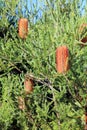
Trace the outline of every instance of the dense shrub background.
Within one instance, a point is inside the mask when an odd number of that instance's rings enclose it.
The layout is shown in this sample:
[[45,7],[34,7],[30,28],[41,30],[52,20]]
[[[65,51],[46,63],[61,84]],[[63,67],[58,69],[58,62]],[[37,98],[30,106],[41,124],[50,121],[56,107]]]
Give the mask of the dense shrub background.
[[[2,1],[0,13],[1,18],[0,21],[0,129],[3,130],[64,130],[80,130],[84,129],[85,122],[84,119],[85,108],[87,96],[87,49],[86,42],[84,47],[80,46],[81,42],[82,35],[80,35],[79,30],[80,25],[87,22],[86,13],[82,16],[80,11],[81,11],[82,0],[77,0],[65,2],[64,0],[57,0],[54,2],[50,0],[46,0],[43,7],[39,8],[42,10],[42,15],[39,19],[37,7],[33,5],[33,10],[30,10],[31,12],[26,8],[26,4],[22,3],[26,9],[25,14],[22,11],[20,2],[14,0],[12,1]],[[56,48],[61,45],[65,45],[69,48],[69,52],[70,56],[69,58],[70,70],[65,74],[58,74],[56,70],[55,63],[55,52]],[[29,19],[29,33],[27,39],[23,40],[19,38],[18,33],[18,19],[25,16]],[[33,93],[26,96],[24,92],[24,77],[26,73],[33,75],[34,79],[34,89]],[[25,101],[26,109],[23,111],[18,108],[18,97],[21,96]]]

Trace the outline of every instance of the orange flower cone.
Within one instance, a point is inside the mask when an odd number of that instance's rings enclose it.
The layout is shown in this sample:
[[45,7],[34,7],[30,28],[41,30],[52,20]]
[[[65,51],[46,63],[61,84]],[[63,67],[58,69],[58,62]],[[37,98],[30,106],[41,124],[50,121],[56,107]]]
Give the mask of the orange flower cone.
[[59,47],[56,49],[56,68],[58,73],[63,73],[67,71],[68,71],[69,67],[68,61],[69,59],[69,52],[68,48],[64,45]]
[[24,100],[20,95],[18,98],[18,102],[19,108],[20,110],[24,110],[25,108],[25,104]]
[[18,23],[18,27],[19,35],[20,38],[25,39],[27,37],[28,33],[28,20],[25,18],[21,18]]
[[24,89],[26,94],[28,94],[32,92],[33,90],[33,81],[30,77],[26,75],[24,82]]

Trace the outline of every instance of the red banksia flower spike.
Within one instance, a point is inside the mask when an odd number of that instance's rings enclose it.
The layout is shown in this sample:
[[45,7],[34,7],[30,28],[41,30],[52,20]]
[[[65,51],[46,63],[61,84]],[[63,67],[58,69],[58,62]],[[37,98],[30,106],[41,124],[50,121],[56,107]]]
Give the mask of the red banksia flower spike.
[[28,94],[32,92],[33,90],[33,79],[28,76],[30,75],[25,75],[24,84],[24,89],[26,94]]
[[69,58],[69,51],[67,47],[67,46],[64,45],[59,47],[56,49],[56,68],[58,73],[65,73],[67,70],[68,72],[69,66],[68,62]]
[[27,37],[28,33],[28,20],[25,18],[20,18],[18,22],[18,29],[19,37],[23,39],[25,39]]

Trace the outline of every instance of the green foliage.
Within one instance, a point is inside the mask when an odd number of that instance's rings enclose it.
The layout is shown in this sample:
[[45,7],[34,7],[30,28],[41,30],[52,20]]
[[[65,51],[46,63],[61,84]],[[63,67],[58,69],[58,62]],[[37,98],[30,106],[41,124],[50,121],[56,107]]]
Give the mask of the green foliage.
[[[29,34],[25,40],[20,39],[17,33],[17,28],[12,27],[7,30],[6,36],[0,39],[0,126],[1,130],[13,130],[17,129],[22,130],[46,130],[44,129],[51,130],[80,130],[84,129],[85,122],[84,119],[84,108],[86,104],[87,92],[87,56],[86,54],[87,50],[87,46],[81,47],[81,40],[80,42],[81,37],[79,33],[79,28],[82,22],[86,21],[86,15],[81,16],[79,11],[78,2],[80,7],[81,5],[80,0],[75,0],[71,2],[71,1],[66,4],[65,0],[63,1],[57,0],[54,2],[50,0],[46,0],[45,3],[46,11],[43,7],[43,13],[41,19],[38,19],[36,23],[31,23],[30,17],[28,17],[29,22]],[[56,70],[55,59],[55,51],[57,47],[64,44],[69,48],[69,63],[70,67],[69,71],[65,74],[58,74]],[[24,91],[24,77],[26,73],[33,77],[34,83],[34,90],[30,95],[26,95]],[[0,28],[4,28],[4,24],[6,23],[6,27],[8,27],[8,22],[2,23],[3,19],[6,21],[7,19],[6,14],[8,6],[10,12],[11,10],[11,15],[15,15],[14,12],[17,3],[11,2],[6,1],[6,9],[2,11],[1,15],[6,17],[2,17],[2,21],[0,23]],[[20,111],[18,98],[21,97],[24,101],[25,109]],[[19,13],[19,17],[21,16]]]

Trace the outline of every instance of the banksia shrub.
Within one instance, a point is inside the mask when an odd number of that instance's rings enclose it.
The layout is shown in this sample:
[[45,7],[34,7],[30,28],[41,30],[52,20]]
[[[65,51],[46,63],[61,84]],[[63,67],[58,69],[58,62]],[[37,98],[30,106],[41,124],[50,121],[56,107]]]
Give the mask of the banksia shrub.
[[25,18],[21,18],[18,23],[18,27],[19,35],[20,38],[25,39],[27,37],[28,31],[28,20]]
[[62,73],[66,72],[69,68],[68,60],[69,58],[69,52],[68,48],[64,45],[59,47],[56,49],[56,68],[58,73]]
[[24,89],[26,94],[28,94],[32,92],[33,90],[33,79],[30,78],[29,75],[27,75],[25,76],[24,85]]

